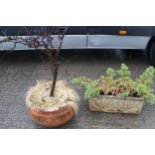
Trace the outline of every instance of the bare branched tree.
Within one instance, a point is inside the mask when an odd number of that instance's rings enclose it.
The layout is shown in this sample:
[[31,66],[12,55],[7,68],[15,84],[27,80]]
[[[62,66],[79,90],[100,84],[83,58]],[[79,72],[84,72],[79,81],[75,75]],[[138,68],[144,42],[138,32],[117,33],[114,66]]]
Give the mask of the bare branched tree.
[[36,27],[24,27],[25,36],[21,35],[20,36],[20,32],[15,36],[11,36],[7,35],[7,32],[4,33],[5,37],[5,39],[1,40],[0,43],[2,44],[5,42],[10,42],[14,44],[14,46],[12,50],[16,49],[16,45],[21,44],[29,47],[35,49],[44,49],[49,58],[51,63],[52,79],[52,84],[50,96],[54,96],[54,93],[57,79],[59,66],[60,65],[59,58],[60,50],[61,50],[64,38],[64,35],[68,28],[69,27],[63,26],[40,26]]

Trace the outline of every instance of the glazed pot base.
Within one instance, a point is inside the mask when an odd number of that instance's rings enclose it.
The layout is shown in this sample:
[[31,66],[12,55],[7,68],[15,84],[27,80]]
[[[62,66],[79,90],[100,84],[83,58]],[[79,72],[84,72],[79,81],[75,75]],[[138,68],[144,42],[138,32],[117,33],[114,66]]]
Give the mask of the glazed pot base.
[[62,107],[55,111],[52,111],[50,112],[42,110],[36,109],[27,108],[28,113],[32,119],[34,121],[38,124],[46,127],[50,127],[54,128],[62,125],[71,120],[75,114],[73,108],[70,106],[64,106],[66,107]]

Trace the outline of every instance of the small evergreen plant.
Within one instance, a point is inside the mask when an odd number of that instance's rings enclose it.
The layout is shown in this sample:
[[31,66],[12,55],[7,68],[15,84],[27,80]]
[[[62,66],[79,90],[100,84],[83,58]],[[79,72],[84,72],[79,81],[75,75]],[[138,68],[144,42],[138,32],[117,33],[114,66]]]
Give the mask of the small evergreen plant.
[[98,79],[94,80],[87,78],[83,76],[72,80],[72,83],[81,85],[81,86],[85,88],[85,93],[84,95],[85,99],[88,99],[102,95],[122,96],[125,97],[138,97],[143,98],[148,102],[152,104],[154,104],[155,102],[155,96],[153,91],[151,87],[153,83],[155,69],[152,67],[148,67],[139,77],[139,78],[133,80],[131,77],[131,72],[128,67],[124,64],[121,64],[121,66],[119,70],[116,70],[112,68],[108,68],[105,75],[100,76]]

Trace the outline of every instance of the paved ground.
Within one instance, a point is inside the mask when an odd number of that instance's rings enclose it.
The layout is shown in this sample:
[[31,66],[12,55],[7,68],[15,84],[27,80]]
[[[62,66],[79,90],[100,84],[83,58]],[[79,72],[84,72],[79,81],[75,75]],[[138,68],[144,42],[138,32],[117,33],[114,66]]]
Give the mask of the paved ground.
[[[25,107],[25,94],[29,87],[35,84],[37,79],[50,79],[51,75],[48,61],[44,57],[42,54],[35,52],[23,52],[19,51],[14,53],[6,52],[0,53],[0,128],[44,128],[31,121],[31,120],[27,115]],[[62,78],[68,81],[75,77],[83,75],[88,76],[94,78],[105,72],[107,67],[113,67],[118,68],[122,62],[126,63],[130,67],[133,72],[133,76],[135,77],[145,69],[149,64],[147,60],[143,55],[142,51],[124,51],[123,54],[119,51],[105,50],[95,51],[87,51],[84,50],[80,51],[65,51],[61,56],[61,68],[59,74],[59,78],[62,79]],[[139,116],[122,114],[100,113],[92,112],[88,111],[87,102],[82,100],[80,106],[80,110],[78,116],[70,122],[60,128],[155,128],[155,106],[145,105],[142,112]],[[77,91],[79,92],[82,98],[83,91],[80,87],[76,86]]]

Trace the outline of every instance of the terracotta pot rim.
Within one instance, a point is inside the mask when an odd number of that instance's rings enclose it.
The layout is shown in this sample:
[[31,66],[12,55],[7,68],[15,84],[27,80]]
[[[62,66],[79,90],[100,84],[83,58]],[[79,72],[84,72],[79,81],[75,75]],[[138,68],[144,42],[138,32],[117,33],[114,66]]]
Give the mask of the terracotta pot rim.
[[[26,104],[26,108],[37,112],[42,112],[47,113],[56,112],[57,110],[57,112],[61,110],[62,109],[69,107],[71,107],[73,109],[73,107],[72,106],[68,104],[68,105],[61,106],[56,109],[48,110],[46,110],[46,109],[42,107],[36,107],[38,106],[34,107],[36,106],[31,107],[33,106],[27,106]],[[75,110],[73,110],[73,111],[74,111]]]

